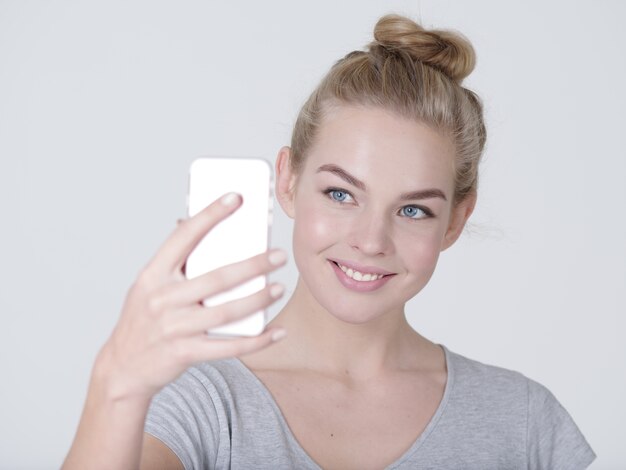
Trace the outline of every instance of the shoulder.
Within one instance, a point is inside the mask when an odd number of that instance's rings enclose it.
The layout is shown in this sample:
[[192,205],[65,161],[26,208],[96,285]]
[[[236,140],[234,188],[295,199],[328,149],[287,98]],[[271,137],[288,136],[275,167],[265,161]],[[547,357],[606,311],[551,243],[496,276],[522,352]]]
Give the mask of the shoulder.
[[461,375],[465,378],[478,378],[482,379],[487,377],[491,378],[500,379],[507,381],[524,381],[525,376],[517,371],[489,364],[473,359],[467,357],[452,351],[446,348],[446,356],[454,370],[455,374]]
[[446,349],[448,376],[448,383],[444,397],[445,407],[438,430],[444,439],[466,443],[464,451],[470,452],[474,448],[484,448],[488,446],[510,456],[520,462],[525,460],[525,443],[527,432],[528,396],[528,379],[519,372],[483,363],[450,351]]
[[520,372],[484,363],[447,350],[448,372],[456,398],[464,398],[488,404],[503,402],[509,406],[514,404],[525,408],[528,393],[529,379]]
[[529,468],[565,468],[570,469],[585,468],[596,458],[594,453],[570,415],[554,395],[547,387],[517,371],[483,363],[460,355],[447,350],[448,366],[451,383],[450,406],[467,423],[473,422],[477,428],[486,432],[498,434],[497,438],[524,445],[517,449],[527,455]]
[[189,368],[173,382],[167,385],[153,398],[146,421],[145,431],[161,440],[177,455],[186,468],[311,468],[309,460],[292,437],[279,409],[262,383],[239,359],[224,359],[197,364]]
[[153,398],[158,399],[165,395],[175,398],[188,398],[186,399],[199,398],[209,395],[213,398],[217,398],[216,394],[221,395],[231,389],[233,384],[236,380],[237,370],[237,366],[234,360],[217,360],[197,364],[188,368],[174,380],[161,389]]
[[245,383],[246,379],[245,371],[238,360],[231,358],[198,363],[185,371],[181,378],[185,377],[189,381],[195,381],[207,388],[216,390],[222,392],[226,392],[233,389],[235,384]]
[[586,468],[597,457],[569,413],[549,389],[534,380],[528,379],[528,403],[527,436],[528,450],[530,461],[538,463],[537,467],[541,468],[568,469],[579,469]]
[[156,437],[168,446],[179,458],[186,468],[203,468],[207,465],[220,468],[230,451],[230,422],[235,399],[233,391],[237,390],[238,377],[239,372],[236,360],[221,360],[197,364],[189,368],[176,379],[160,390],[153,398],[149,407],[144,427],[144,431]]
[[199,363],[190,367],[175,380],[162,389],[152,401],[166,400],[171,403],[183,403],[192,408],[203,408],[205,412],[210,411],[214,413],[223,413],[234,407],[236,403],[241,407],[242,401],[249,400],[250,396],[258,393],[258,389],[251,376],[237,359],[223,359]]

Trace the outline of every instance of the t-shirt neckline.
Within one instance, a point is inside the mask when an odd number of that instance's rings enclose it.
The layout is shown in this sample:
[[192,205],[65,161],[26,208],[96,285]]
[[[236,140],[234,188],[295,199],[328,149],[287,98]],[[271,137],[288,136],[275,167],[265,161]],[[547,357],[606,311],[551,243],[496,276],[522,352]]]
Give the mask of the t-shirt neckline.
[[[395,461],[385,468],[390,470],[400,465],[416,453],[436,427],[442,416],[448,403],[454,384],[455,374],[450,352],[444,344],[437,344],[443,349],[445,358],[447,375],[443,396],[433,416],[423,431],[408,449]],[[320,466],[306,451],[301,445],[294,435],[287,422],[281,410],[270,391],[256,375],[238,358],[233,359],[238,366],[256,385],[266,398],[279,420],[291,445],[301,457],[312,466],[321,470]]]

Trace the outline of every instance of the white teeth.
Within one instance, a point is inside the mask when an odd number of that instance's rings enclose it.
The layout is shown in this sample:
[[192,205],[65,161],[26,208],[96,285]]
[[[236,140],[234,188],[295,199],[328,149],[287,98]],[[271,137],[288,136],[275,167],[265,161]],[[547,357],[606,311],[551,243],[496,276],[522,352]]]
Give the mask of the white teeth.
[[351,268],[347,268],[337,263],[341,270],[349,277],[357,281],[365,282],[379,279],[385,276],[381,274],[380,275],[374,274],[363,274],[357,271],[352,270]]

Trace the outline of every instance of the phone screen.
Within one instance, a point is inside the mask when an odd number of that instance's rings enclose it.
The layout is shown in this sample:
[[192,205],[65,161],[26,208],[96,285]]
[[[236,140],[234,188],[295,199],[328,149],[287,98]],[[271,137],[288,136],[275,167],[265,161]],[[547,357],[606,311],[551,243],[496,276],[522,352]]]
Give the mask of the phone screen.
[[[189,178],[188,215],[192,217],[215,200],[229,192],[237,192],[243,197],[243,203],[234,213],[218,224],[204,237],[187,259],[185,271],[187,279],[191,279],[225,265],[238,262],[268,250],[272,210],[272,167],[266,160],[257,158],[215,157],[202,157],[194,160],[191,165]],[[266,323],[266,312],[262,310],[241,320],[208,331],[209,334],[236,336],[253,336],[262,332]],[[232,289],[206,299],[202,302],[209,307],[249,295],[262,289],[267,283],[266,276],[258,276]]]

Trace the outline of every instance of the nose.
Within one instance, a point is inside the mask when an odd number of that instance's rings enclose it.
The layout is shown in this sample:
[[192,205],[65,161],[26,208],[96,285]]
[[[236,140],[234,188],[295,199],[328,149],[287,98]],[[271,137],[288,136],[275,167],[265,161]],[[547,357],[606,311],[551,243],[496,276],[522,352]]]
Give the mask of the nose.
[[354,224],[350,233],[349,243],[352,248],[364,255],[371,256],[375,256],[383,254],[389,254],[393,246],[392,239],[392,233],[393,228],[391,223],[381,212],[373,211],[365,211],[355,216]]

